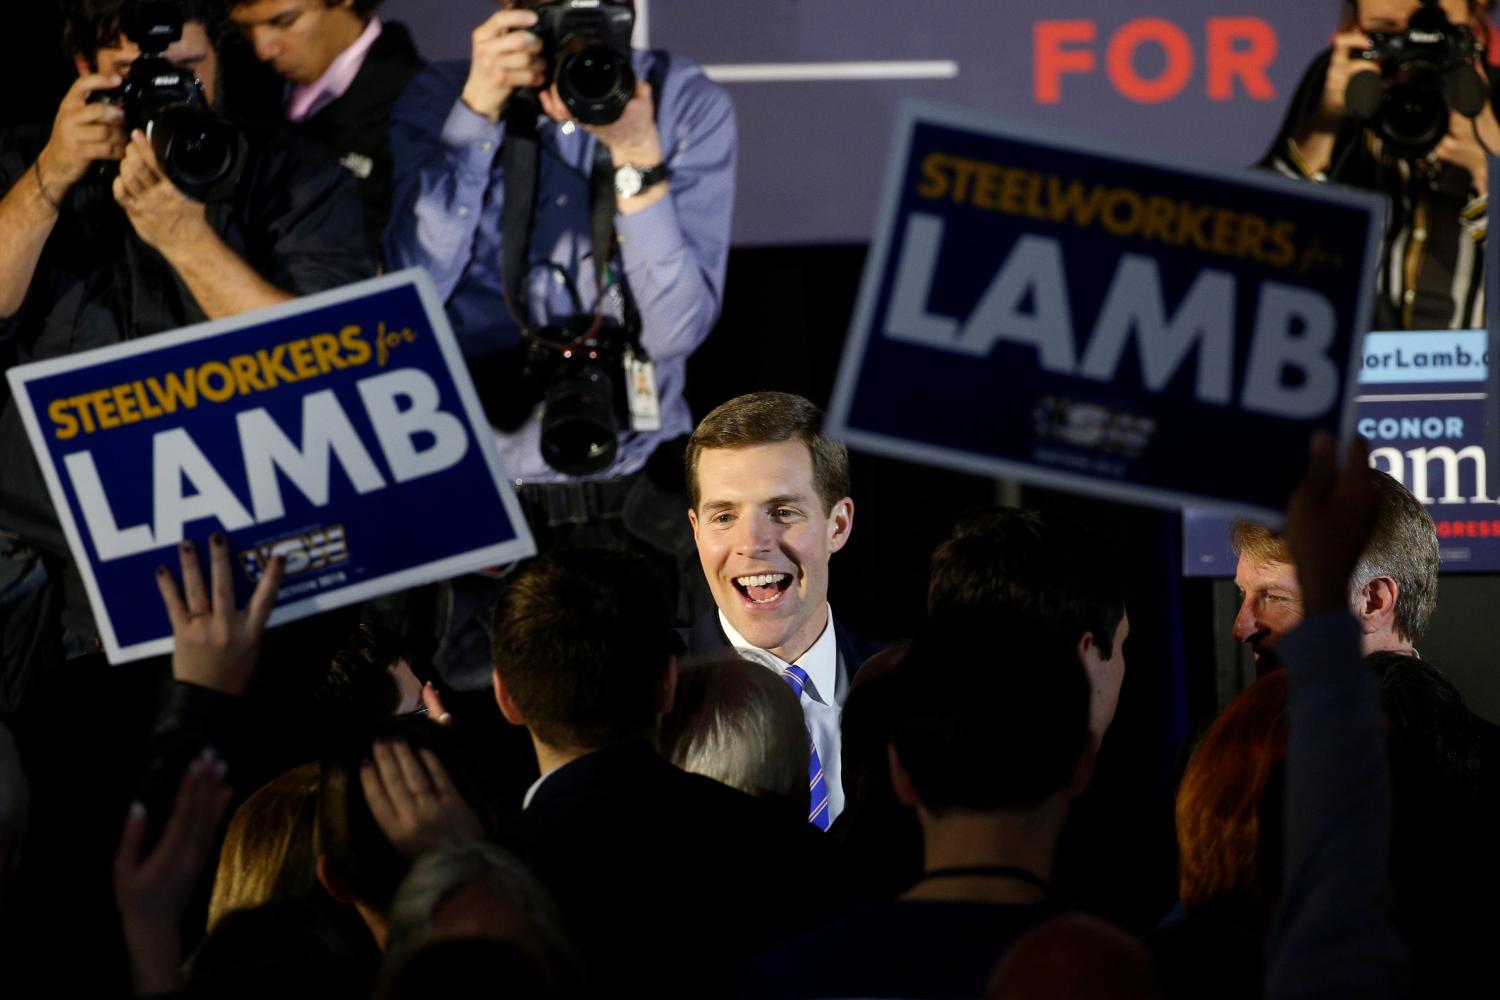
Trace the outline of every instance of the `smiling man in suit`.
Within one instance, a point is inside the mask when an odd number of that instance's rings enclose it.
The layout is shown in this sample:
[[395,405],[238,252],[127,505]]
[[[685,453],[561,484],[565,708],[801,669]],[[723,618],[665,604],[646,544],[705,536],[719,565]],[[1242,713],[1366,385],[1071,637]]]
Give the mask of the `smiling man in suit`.
[[823,413],[807,399],[785,393],[761,392],[738,397],[717,407],[697,427],[687,447],[686,465],[691,506],[689,514],[702,566],[717,607],[683,636],[690,654],[715,653],[728,646],[782,674],[799,696],[813,742],[810,822],[825,830],[843,808],[839,718],[853,673],[879,647],[856,638],[835,623],[827,598],[830,558],[848,542],[854,521],[846,448],[821,434]]

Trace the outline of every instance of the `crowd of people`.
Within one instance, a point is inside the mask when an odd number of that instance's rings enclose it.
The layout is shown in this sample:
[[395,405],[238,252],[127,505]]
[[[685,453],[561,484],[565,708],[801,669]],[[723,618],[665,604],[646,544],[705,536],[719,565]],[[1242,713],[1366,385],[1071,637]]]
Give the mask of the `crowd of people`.
[[[1185,746],[1175,805],[1177,904],[1126,927],[1092,904],[1103,867],[1142,862],[1107,846],[1117,831],[1079,802],[1091,786],[1126,684],[1130,585],[1088,526],[1050,512],[998,506],[965,514],[932,553],[923,626],[888,645],[858,635],[829,605],[830,576],[857,523],[848,455],[809,399],[769,390],[731,398],[694,423],[682,394],[687,359],[718,319],[728,250],[737,138],[729,97],[690,61],[666,52],[634,52],[634,87],[610,123],[587,123],[556,89],[535,3],[507,3],[473,30],[470,61],[425,67],[405,29],[379,20],[379,0],[181,0],[167,61],[194,73],[206,104],[221,107],[220,47],[236,36],[280,77],[279,123],[241,123],[245,162],[228,196],[197,199],[181,191],[121,104],[92,98],[121,85],[138,59],[141,0],[68,0],[65,36],[79,75],[50,125],[0,134],[0,337],[20,360],[41,360],[244,312],[403,266],[427,268],[448,311],[541,555],[499,574],[474,575],[268,629],[285,565],[277,556],[240,604],[232,540],[183,541],[154,578],[174,634],[171,657],[115,669],[104,664],[84,590],[12,400],[0,419],[0,942],[6,995],[419,997],[1111,998],[1460,996],[1486,982],[1500,867],[1485,851],[1500,831],[1500,735],[1418,649],[1438,599],[1438,536],[1422,503],[1370,464],[1365,444],[1315,436],[1283,525],[1236,522],[1237,640],[1255,656],[1257,678]],[[624,339],[623,358],[653,388],[583,472],[549,445],[532,350],[582,317]],[[1368,37],[1350,31],[1312,73],[1270,165],[1323,181],[1382,152],[1364,140],[1351,160],[1336,99]],[[1463,272],[1394,268],[1432,294],[1392,281],[1380,293],[1456,323],[1475,309],[1475,232],[1464,230]],[[1486,183],[1464,143],[1384,177],[1425,204],[1414,177],[1478,184],[1447,198],[1466,221]],[[1368,0],[1348,13],[1373,32],[1404,22],[1416,0]],[[1455,20],[1488,14],[1479,0],[1444,0]]]
[[[1492,746],[1450,682],[1412,651],[1435,579],[1431,522],[1418,552],[1380,547],[1426,514],[1387,476],[1371,469],[1360,439],[1337,466],[1331,438],[1317,438],[1282,532],[1240,524],[1241,570],[1262,674],[1200,736],[1184,769],[1177,805],[1180,905],[1140,936],[1091,915],[1071,893],[1091,837],[1108,837],[1069,807],[1088,787],[1126,675],[1127,593],[1097,566],[1098,543],[1077,526],[1033,511],[999,508],[965,517],[933,555],[928,621],[912,639],[881,649],[846,633],[828,609],[827,576],[855,521],[845,452],[819,432],[820,411],[800,397],[761,392],[727,402],[701,421],[689,443],[691,522],[716,608],[692,629],[678,629],[641,556],[619,547],[558,550],[521,565],[491,611],[491,687],[466,693],[421,678],[393,633],[357,621],[337,653],[319,664],[297,625],[265,631],[282,570],[275,562],[244,607],[236,607],[228,542],[216,534],[203,554],[189,541],[156,579],[176,640],[157,699],[143,693],[140,667],[107,707],[67,719],[52,698],[76,698],[78,673],[29,704],[0,741],[0,911],[7,946],[52,955],[60,917],[76,922],[68,948],[101,990],[145,995],[512,996],[970,997],[1450,996],[1482,979],[1495,869],[1483,850],[1494,830]],[[1256,608],[1281,597],[1276,620]]]

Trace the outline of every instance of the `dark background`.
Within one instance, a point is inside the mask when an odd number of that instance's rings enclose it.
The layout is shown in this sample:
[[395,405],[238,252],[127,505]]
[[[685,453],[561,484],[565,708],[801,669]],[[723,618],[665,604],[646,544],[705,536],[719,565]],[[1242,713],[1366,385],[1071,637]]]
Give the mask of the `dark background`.
[[[1121,857],[1150,858],[1171,836],[1170,794],[1186,740],[1249,677],[1246,658],[1228,636],[1235,600],[1227,581],[1183,580],[1180,515],[1031,489],[856,453],[853,462],[856,531],[832,572],[831,602],[839,618],[871,637],[894,638],[912,633],[923,617],[928,554],[964,510],[1004,501],[1069,514],[1116,543],[1120,554],[1100,554],[1100,570],[1130,580],[1132,634],[1126,648],[1129,667],[1116,720],[1105,743],[1092,800],[1110,822]],[[689,401],[697,415],[741,392],[779,388],[827,404],[863,266],[876,189],[889,139],[889,112],[898,90],[983,106],[974,93],[927,84],[732,86],[746,146],[740,177],[739,243],[730,255],[723,319],[690,364]],[[1218,105],[1203,100],[1201,72],[1181,105],[1136,106],[1092,78],[1068,78],[1063,104],[1030,114],[1091,135],[1091,121],[1116,141],[1138,135],[1234,163],[1253,159],[1280,116],[1279,105],[1246,97]],[[1112,24],[1159,9],[1199,34],[1208,5],[1192,0],[1158,0],[1130,6],[1128,15],[1101,0],[1070,0],[1051,4],[942,3],[922,5],[860,5],[885,28],[915,40],[934,28],[995,41],[974,56],[998,64],[1025,55],[1032,19],[1098,16],[1106,40]],[[1500,588],[1492,577],[1445,576],[1433,632],[1421,652],[1452,675],[1481,714],[1500,721],[1500,686],[1492,676],[1500,641],[1480,623],[1492,619]],[[50,118],[71,77],[51,3],[8,4],[0,47],[0,125]],[[1337,5],[1281,0],[1251,7],[1291,27],[1274,75],[1283,95],[1333,28]],[[826,40],[828,14],[792,0],[763,0],[752,37],[772,47],[768,59],[811,58],[809,35],[764,28],[779,22]],[[1139,930],[1164,912],[1174,893],[1169,865],[1121,866],[1118,918]],[[682,42],[668,15],[697,10],[688,21],[721,32],[725,18],[752,5],[699,3],[657,3],[652,18],[653,40],[703,60],[728,60],[723,34],[704,39],[706,53]],[[395,0],[389,10],[407,15],[418,35],[461,39],[472,26],[466,13],[487,3]],[[1250,440],[1221,443],[1243,451],[1247,462],[1300,463],[1301,454],[1266,454]],[[809,219],[776,237],[761,227],[767,218]],[[969,419],[983,401],[954,399],[952,419]],[[932,58],[924,53],[880,52],[879,58]],[[829,210],[807,214],[808,199],[826,201]],[[789,119],[788,107],[803,107],[808,114]],[[794,180],[807,164],[808,184]],[[1005,99],[1029,100],[1025,89]],[[885,15],[900,8],[899,24]]]

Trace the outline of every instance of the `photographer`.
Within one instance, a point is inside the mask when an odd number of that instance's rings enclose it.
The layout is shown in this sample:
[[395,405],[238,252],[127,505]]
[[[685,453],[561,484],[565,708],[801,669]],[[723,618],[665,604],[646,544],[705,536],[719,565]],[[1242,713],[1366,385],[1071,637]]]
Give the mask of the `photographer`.
[[[217,41],[225,19],[216,0],[77,0],[65,10],[66,42],[79,73],[50,124],[0,133],[0,339],[13,340],[19,362],[38,361],[244,312],[371,276],[354,184],[313,150],[271,132],[239,130],[212,112],[219,90]],[[16,408],[7,401],[0,421],[0,603],[1,697],[11,706],[22,697],[27,676],[60,654],[56,623],[63,622],[62,646],[75,655],[98,643],[83,590]],[[131,36],[154,39],[146,53]]]
[[[384,248],[391,269],[419,265],[429,269],[473,371],[506,467],[542,549],[623,543],[651,557],[658,584],[676,599],[676,577],[694,581],[693,545],[684,525],[680,446],[668,446],[646,472],[654,452],[693,429],[683,390],[687,358],[711,330],[720,309],[730,233],[736,147],[734,113],[727,95],[693,63],[664,51],[629,50],[630,4],[573,7],[569,0],[507,4],[473,31],[471,62],[433,66],[415,79],[396,107],[391,129],[396,195]],[[576,28],[578,16],[612,19],[585,78],[569,76],[568,45],[593,31]],[[621,67],[634,73],[633,90],[617,83],[618,105],[599,112],[576,101],[577,84],[593,85]],[[554,423],[571,404],[596,411],[585,448]],[[505,165],[532,143],[534,193]],[[606,395],[574,392],[585,377],[595,377]],[[590,352],[600,355],[595,373],[578,363]],[[580,335],[598,347],[571,350]],[[481,642],[473,650],[480,663],[488,662]],[[507,288],[506,253],[515,271]]]
[[[1484,267],[1489,156],[1500,149],[1500,123],[1494,115],[1492,71],[1482,57],[1491,36],[1492,0],[1345,0],[1343,21],[1331,47],[1306,72],[1291,103],[1289,114],[1263,164],[1295,178],[1342,183],[1382,193],[1389,206],[1372,323],[1373,329],[1436,329],[1484,327]],[[1446,127],[1423,128],[1427,112],[1440,117],[1446,109]],[[1396,89],[1409,84],[1416,101],[1407,101]],[[1423,78],[1427,65],[1439,72]]]
[[371,253],[378,259],[380,239],[389,218],[392,192],[389,120],[397,98],[423,65],[407,29],[398,22],[382,22],[375,12],[384,0],[228,0],[229,16],[260,62],[269,65],[286,84],[281,110],[290,132],[319,145],[358,179]]

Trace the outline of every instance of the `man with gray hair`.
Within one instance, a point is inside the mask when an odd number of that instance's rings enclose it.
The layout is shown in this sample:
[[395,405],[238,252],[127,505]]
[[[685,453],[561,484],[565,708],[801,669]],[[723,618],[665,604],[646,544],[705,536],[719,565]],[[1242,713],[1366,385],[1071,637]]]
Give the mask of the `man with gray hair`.
[[798,697],[768,664],[727,654],[687,663],[679,671],[673,708],[663,719],[658,740],[661,754],[682,770],[708,777],[751,795],[785,804],[793,815],[807,816],[810,809],[809,771],[810,745]]
[[[1377,523],[1351,581],[1350,608],[1360,624],[1364,653],[1386,650],[1414,654],[1414,645],[1424,635],[1436,604],[1439,551],[1435,526],[1426,509],[1399,481],[1377,470],[1374,480],[1379,496]],[[1235,579],[1241,602],[1233,627],[1234,639],[1249,646],[1256,657],[1257,673],[1264,674],[1280,665],[1273,650],[1278,640],[1303,620],[1304,610],[1297,572],[1284,537],[1262,525],[1241,519],[1231,527],[1231,544],[1238,557]]]

